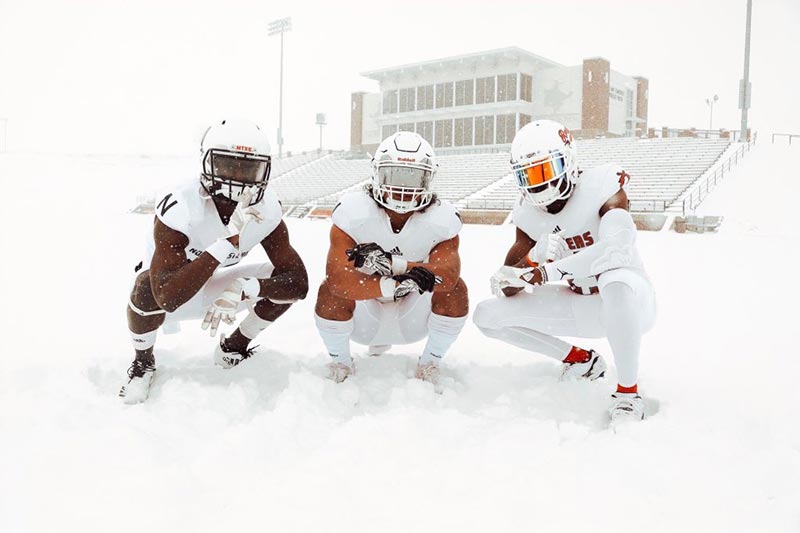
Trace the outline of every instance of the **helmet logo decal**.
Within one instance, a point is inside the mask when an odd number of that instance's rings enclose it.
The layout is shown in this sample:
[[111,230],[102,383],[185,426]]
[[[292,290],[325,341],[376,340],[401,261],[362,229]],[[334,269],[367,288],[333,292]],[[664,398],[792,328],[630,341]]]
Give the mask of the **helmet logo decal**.
[[564,129],[559,129],[558,133],[561,139],[564,143],[566,145],[571,145],[573,138],[572,134],[569,129],[565,127]]
[[237,145],[233,147],[235,151],[239,151],[252,153],[255,152],[254,148],[249,146]]
[[398,156],[397,161],[410,162],[416,162],[416,159],[412,158],[399,157]]

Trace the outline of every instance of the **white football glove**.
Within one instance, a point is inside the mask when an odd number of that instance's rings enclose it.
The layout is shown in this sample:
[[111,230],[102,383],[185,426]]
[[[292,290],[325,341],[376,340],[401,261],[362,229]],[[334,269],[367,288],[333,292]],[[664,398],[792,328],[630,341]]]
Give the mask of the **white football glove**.
[[242,300],[243,290],[242,282],[237,278],[230,284],[214,302],[206,314],[201,325],[202,330],[210,329],[209,334],[215,338],[220,321],[222,321],[229,325],[234,323],[237,309]]
[[530,285],[520,277],[533,271],[534,267],[518,268],[510,266],[503,266],[496,271],[491,277],[490,282],[492,294],[498,297],[504,296],[502,289],[510,287],[523,288]]
[[561,235],[556,233],[543,234],[529,253],[528,258],[532,261],[540,265],[544,265],[547,261],[554,261],[570,255],[569,247]]
[[263,216],[256,207],[249,205],[252,200],[253,196],[257,194],[257,188],[254,186],[244,190],[227,226],[230,235],[239,235],[239,251],[244,252],[249,251],[261,241],[262,233],[260,226],[264,219]]

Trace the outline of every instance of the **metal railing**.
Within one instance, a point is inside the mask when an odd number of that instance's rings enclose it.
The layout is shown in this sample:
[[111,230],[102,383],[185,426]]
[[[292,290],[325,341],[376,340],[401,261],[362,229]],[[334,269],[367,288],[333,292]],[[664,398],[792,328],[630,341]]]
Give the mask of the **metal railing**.
[[792,140],[795,136],[796,137],[800,139],[800,134],[775,133],[773,133],[771,142],[774,144],[776,136],[779,137],[788,137],[790,146],[792,144]]
[[725,175],[726,171],[730,171],[744,156],[756,142],[758,134],[754,132],[751,140],[737,148],[722,164],[718,165],[712,173],[703,178],[683,200],[681,205],[682,209],[682,213],[685,217],[688,211],[692,211],[697,207]]
[[641,137],[644,138],[660,138],[665,139],[670,138],[693,138],[716,139],[728,139],[736,141],[740,141],[742,137],[740,130],[728,130],[722,129],[716,130],[689,128],[690,129],[667,128],[651,128],[648,134]]

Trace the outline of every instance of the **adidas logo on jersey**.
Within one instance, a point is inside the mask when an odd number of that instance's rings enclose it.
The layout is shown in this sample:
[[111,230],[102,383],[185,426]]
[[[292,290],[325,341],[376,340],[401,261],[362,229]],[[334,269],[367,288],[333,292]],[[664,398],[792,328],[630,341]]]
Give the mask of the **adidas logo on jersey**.
[[552,232],[553,234],[557,233],[561,231],[561,229],[559,225],[556,225]]
[[404,256],[403,255],[403,254],[399,247],[396,246],[388,252],[392,255]]

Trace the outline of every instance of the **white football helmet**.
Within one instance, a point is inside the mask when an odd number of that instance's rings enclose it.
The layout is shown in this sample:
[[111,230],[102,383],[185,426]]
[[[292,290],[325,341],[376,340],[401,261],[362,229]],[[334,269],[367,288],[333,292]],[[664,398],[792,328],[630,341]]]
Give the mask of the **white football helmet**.
[[372,160],[372,195],[377,203],[397,213],[404,213],[422,209],[430,203],[433,197],[432,185],[438,166],[432,146],[417,133],[403,131],[392,135],[380,143]]
[[262,198],[268,182],[271,168],[270,145],[266,134],[254,123],[244,120],[225,120],[207,129],[201,142],[202,165],[201,182],[205,190],[211,195],[219,195],[237,203],[246,187],[256,186],[259,192],[252,198],[251,205],[258,203]]
[[579,174],[573,137],[571,132],[562,124],[549,120],[537,120],[526,125],[517,132],[511,147],[511,162],[512,170],[524,199],[530,203],[542,207],[567,198],[571,195]]

